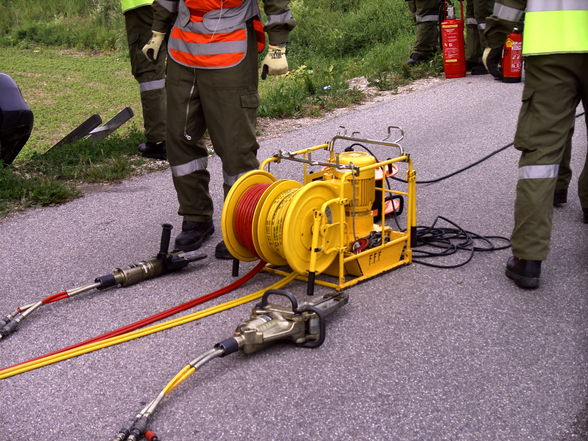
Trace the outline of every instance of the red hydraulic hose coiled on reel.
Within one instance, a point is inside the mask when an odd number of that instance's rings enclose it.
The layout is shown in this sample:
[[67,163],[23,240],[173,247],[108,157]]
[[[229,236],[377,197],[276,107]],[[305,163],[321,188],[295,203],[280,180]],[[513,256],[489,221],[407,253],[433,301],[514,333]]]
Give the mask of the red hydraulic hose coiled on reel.
[[235,233],[242,244],[250,252],[257,257],[259,255],[255,249],[252,230],[254,213],[258,203],[266,189],[272,184],[268,183],[260,183],[251,186],[241,197],[238,201],[233,222]]

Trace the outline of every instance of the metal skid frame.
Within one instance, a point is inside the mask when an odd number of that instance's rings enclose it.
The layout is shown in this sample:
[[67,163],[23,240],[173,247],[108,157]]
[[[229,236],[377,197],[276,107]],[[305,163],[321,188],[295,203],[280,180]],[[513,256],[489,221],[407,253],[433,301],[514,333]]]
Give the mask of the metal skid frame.
[[[390,142],[337,135],[328,143],[292,152],[281,151],[261,163],[259,169],[269,171],[271,164],[285,160],[303,163],[304,185],[323,178],[327,169],[346,170],[340,179],[339,192],[338,196],[323,203],[320,209],[315,211],[312,229],[312,243],[308,275],[298,273],[295,278],[308,282],[308,294],[312,296],[315,283],[339,291],[382,273],[403,265],[409,265],[412,261],[411,239],[416,227],[416,174],[410,157],[397,142]],[[353,179],[362,172],[372,169],[383,169],[397,163],[407,163],[406,182],[406,192],[386,188],[386,179],[381,180],[381,187],[375,187],[382,199],[380,207],[384,207],[386,195],[400,195],[406,198],[406,231],[395,231],[386,226],[386,214],[380,209],[381,240],[380,244],[356,253],[350,251],[346,238],[346,221],[328,225],[329,211],[339,210],[338,219],[346,219],[345,209],[350,203],[353,208],[354,201],[345,194],[346,183],[352,183]],[[366,166],[358,167],[351,164],[340,164],[338,155],[335,151],[335,143],[340,140],[357,143],[391,147],[398,149],[399,156]],[[323,274],[335,277],[337,282],[316,278],[316,266],[318,252],[329,253],[338,253],[334,261]],[[338,228],[339,246],[325,249],[320,234],[328,228]],[[263,270],[283,276],[295,274],[268,263]],[[329,161],[312,160],[313,152],[328,151]],[[323,166],[321,171],[309,172],[309,166]]]

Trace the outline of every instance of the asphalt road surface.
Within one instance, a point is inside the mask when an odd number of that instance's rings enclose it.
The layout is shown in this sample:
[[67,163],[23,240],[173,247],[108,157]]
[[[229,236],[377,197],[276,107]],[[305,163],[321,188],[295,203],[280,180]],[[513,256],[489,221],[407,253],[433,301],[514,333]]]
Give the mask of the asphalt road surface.
[[[541,287],[535,291],[519,290],[503,273],[510,249],[476,254],[467,265],[454,269],[438,269],[412,263],[348,289],[350,303],[328,319],[326,342],[316,350],[281,344],[249,356],[240,353],[210,362],[171,393],[156,412],[150,426],[163,441],[214,440],[418,440],[561,441],[587,439],[586,414],[588,393],[588,226],[582,223],[575,178],[566,205],[555,210],[551,253],[544,263]],[[213,316],[5,379],[0,381],[0,441],[109,440],[152,399],[185,364],[231,334],[239,322],[249,316],[251,303]],[[151,257],[158,252],[161,223],[172,222],[176,234],[182,223],[168,169],[113,185],[64,205],[18,213],[0,221],[0,315],[65,289],[83,285],[119,266]],[[401,143],[413,159],[418,181],[439,177],[469,164],[514,140],[522,84],[502,84],[487,76],[469,77],[431,82],[428,86],[350,110],[262,142],[259,158],[266,158],[281,149],[291,151],[326,142],[345,127],[348,133],[359,131],[362,137],[382,139],[389,124],[403,127],[406,136]],[[221,238],[222,171],[219,158],[210,158],[211,189],[216,204],[214,237],[201,249],[210,256],[176,273],[126,288],[95,291],[47,306],[24,322],[18,331],[0,342],[0,367],[9,366],[106,332],[232,283],[231,262],[214,259],[214,246]],[[430,225],[440,215],[479,235],[509,236],[512,228],[518,152],[511,147],[470,170],[433,185],[417,186],[418,225]],[[261,273],[235,292],[188,311],[200,310],[261,289],[278,280],[276,275]],[[585,161],[587,140],[585,123],[579,119],[574,137],[573,168],[576,179]],[[301,165],[284,161],[274,169],[282,177],[299,178]],[[306,290],[305,283],[294,281],[285,288],[303,300]],[[467,259],[467,252],[434,262],[447,265]],[[255,265],[242,262],[241,275]],[[377,148],[378,155],[393,156],[387,149]],[[321,286],[316,294],[330,292]]]

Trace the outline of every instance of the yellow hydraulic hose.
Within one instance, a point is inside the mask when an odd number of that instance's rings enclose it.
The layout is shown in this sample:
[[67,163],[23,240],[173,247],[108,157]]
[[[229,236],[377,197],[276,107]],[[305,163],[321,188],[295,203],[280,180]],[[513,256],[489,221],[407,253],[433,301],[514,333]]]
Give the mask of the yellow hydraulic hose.
[[166,386],[162,391],[164,395],[168,395],[172,391],[181,383],[184,381],[194,373],[195,373],[197,369],[187,364]]
[[166,386],[162,391],[166,395],[168,394],[193,373],[197,370],[190,365],[186,365],[183,369],[178,372],[174,377]]
[[25,363],[9,368],[0,370],[0,380],[8,378],[28,371],[75,357],[90,352],[115,345],[180,325],[239,306],[245,303],[261,298],[265,291],[272,289],[278,289],[286,285],[296,277],[296,273],[292,273],[279,281],[268,287],[250,294],[182,317],[124,334],[82,346],[50,356]]

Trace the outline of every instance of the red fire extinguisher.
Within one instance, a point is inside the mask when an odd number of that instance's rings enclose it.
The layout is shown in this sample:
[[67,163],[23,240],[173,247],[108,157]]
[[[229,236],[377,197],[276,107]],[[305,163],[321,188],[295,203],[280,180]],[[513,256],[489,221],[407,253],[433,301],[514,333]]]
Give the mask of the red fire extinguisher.
[[444,70],[446,78],[456,78],[466,76],[465,47],[464,42],[464,34],[463,7],[461,7],[462,19],[456,19],[453,5],[450,4],[447,8],[447,19],[441,23],[441,33],[444,64]]
[[521,81],[523,60],[522,55],[522,44],[523,38],[522,33],[518,32],[518,28],[515,28],[512,33],[508,34],[503,49],[502,66],[503,76],[502,81],[508,83],[516,83]]

